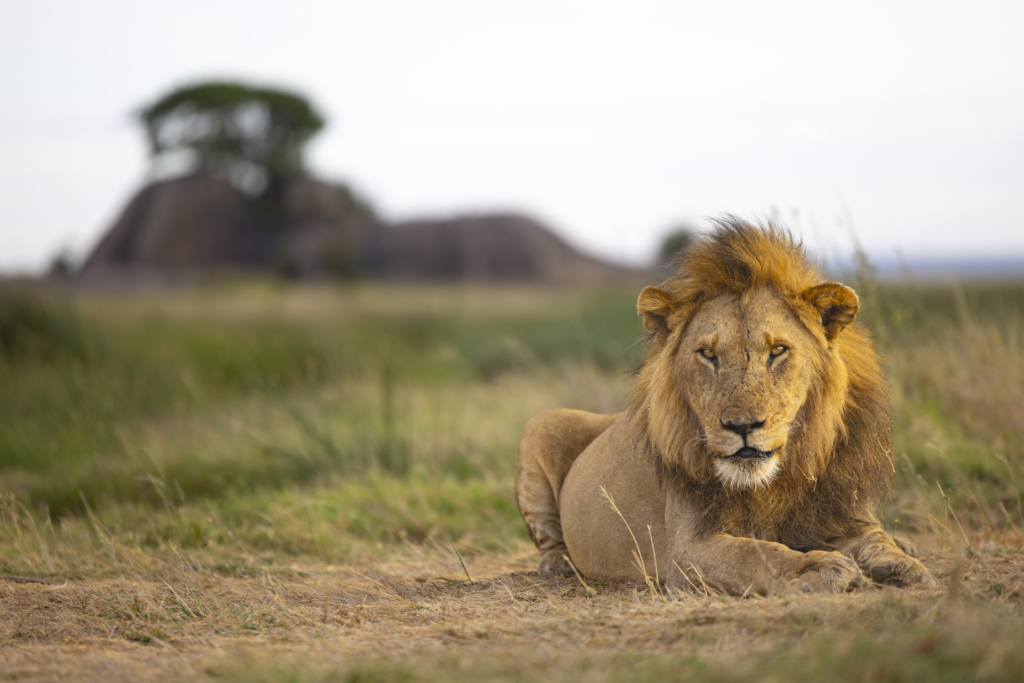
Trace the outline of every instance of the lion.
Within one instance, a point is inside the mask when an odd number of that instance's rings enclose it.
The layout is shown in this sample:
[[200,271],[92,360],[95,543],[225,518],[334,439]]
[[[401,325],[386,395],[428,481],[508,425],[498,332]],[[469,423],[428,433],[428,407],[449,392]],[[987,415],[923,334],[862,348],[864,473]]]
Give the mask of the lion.
[[893,469],[887,384],[867,331],[855,321],[860,301],[851,287],[825,280],[789,232],[771,222],[755,225],[727,216],[676,257],[677,272],[659,287],[643,288],[636,306],[648,333],[646,351],[637,370],[627,410],[611,416],[575,410],[549,410],[532,417],[522,431],[515,483],[515,502],[541,555],[539,573],[615,581],[658,580],[673,589],[770,596],[798,592],[842,593],[872,581],[904,587],[936,585],[928,569],[881,528],[875,508],[888,492]]

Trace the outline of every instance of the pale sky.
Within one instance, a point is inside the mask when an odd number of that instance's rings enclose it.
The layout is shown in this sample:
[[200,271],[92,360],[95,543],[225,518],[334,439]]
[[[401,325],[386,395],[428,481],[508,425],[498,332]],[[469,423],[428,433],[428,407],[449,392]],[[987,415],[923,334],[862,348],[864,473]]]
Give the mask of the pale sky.
[[0,1],[0,271],[38,271],[64,245],[80,253],[91,247],[145,180],[148,166],[141,131],[129,114],[173,87],[210,78],[235,78],[294,89],[308,96],[330,121],[327,130],[312,142],[308,161],[316,175],[353,184],[387,220],[511,209],[535,215],[572,243],[594,254],[634,264],[647,261],[670,225],[726,212],[755,217],[775,211],[814,248],[833,252],[849,248],[848,216],[860,241],[875,255],[1024,255],[1024,2],[1009,2],[625,2],[521,0],[514,3],[396,0],[317,2],[82,0]]

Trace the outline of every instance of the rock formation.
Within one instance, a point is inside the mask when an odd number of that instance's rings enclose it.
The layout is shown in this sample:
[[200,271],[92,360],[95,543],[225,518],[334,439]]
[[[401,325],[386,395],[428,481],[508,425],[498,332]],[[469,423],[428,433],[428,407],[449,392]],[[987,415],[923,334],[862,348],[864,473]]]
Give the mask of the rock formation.
[[438,220],[421,220],[385,225],[346,186],[328,184],[309,177],[298,177],[285,184],[278,199],[249,199],[225,181],[199,174],[152,183],[137,194],[88,258],[76,279],[83,284],[176,283],[193,281],[223,270],[273,271],[301,279],[336,276],[412,282],[434,281],[465,282],[590,282],[639,276],[643,273],[612,265],[579,253],[537,222],[515,214],[484,215]]
[[374,214],[344,186],[327,184],[304,176],[290,181],[283,189],[281,201],[249,200],[228,182],[199,174],[153,183],[138,193],[89,256],[79,274],[81,282],[160,275],[196,276],[213,270],[231,268],[266,270],[272,268],[290,275],[308,277],[336,272],[355,272],[363,245],[378,227]]
[[513,214],[460,217],[446,220],[422,220],[399,223],[381,228],[370,239],[364,262],[365,271],[378,279],[404,281],[533,282],[593,282],[636,274],[632,271],[581,254],[540,224],[529,218]]

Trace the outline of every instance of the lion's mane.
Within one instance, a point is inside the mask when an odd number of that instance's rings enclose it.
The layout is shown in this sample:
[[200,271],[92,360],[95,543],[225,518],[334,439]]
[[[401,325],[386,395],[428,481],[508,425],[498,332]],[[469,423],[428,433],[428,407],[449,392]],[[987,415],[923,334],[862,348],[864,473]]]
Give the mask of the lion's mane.
[[[635,447],[646,449],[659,471],[664,485],[683,487],[701,511],[700,529],[707,532],[723,527],[744,528],[754,537],[785,542],[795,548],[816,548],[848,532],[851,527],[872,521],[877,502],[887,494],[892,471],[888,386],[866,329],[856,322],[828,341],[821,312],[813,303],[813,288],[825,281],[800,244],[789,233],[769,221],[756,226],[731,216],[715,221],[714,230],[700,236],[674,260],[677,272],[661,286],[677,298],[678,306],[671,319],[672,328],[685,326],[703,304],[725,292],[742,293],[763,286],[771,287],[820,342],[813,366],[815,379],[797,415],[780,472],[773,484],[762,490],[730,490],[715,478],[702,427],[673,378],[658,361],[663,347],[649,334],[647,349],[636,373],[629,409]],[[657,393],[663,400],[650,400]],[[671,406],[658,412],[657,406]]]

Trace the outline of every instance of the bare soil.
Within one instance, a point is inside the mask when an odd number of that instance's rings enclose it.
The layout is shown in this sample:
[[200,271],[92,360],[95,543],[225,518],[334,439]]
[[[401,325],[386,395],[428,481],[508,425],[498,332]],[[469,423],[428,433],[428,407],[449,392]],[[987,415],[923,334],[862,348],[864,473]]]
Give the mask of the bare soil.
[[1024,554],[989,541],[989,549],[967,556],[949,551],[924,551],[923,558],[942,584],[939,590],[904,590],[876,585],[843,595],[804,595],[765,599],[690,594],[652,595],[644,584],[582,584],[579,580],[537,579],[533,549],[467,558],[465,571],[456,558],[421,551],[356,567],[311,566],[251,577],[227,577],[195,573],[184,562],[178,575],[156,582],[125,579],[97,581],[71,580],[54,584],[23,581],[11,576],[0,581],[0,680],[169,680],[250,677],[286,663],[303,671],[322,666],[343,671],[370,663],[400,663],[424,671],[446,660],[462,667],[511,666],[522,676],[563,668],[586,673],[586,680],[607,680],[600,661],[623,656],[692,656],[709,663],[748,660],[823,639],[840,650],[858,637],[898,638],[908,629],[956,624],[956,630],[977,631],[977,613],[1019,615],[1024,593]]

